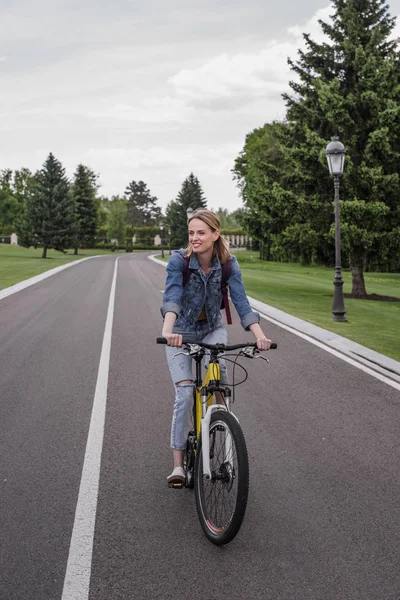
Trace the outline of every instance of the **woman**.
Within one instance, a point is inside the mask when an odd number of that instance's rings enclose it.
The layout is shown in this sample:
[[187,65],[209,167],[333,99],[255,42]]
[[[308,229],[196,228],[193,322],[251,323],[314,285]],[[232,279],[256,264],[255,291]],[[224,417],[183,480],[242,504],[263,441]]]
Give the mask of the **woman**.
[[[210,344],[227,343],[227,332],[224,327],[220,311],[222,298],[221,283],[222,270],[221,265],[231,258],[231,268],[228,282],[231,299],[240,317],[241,323],[246,331],[251,330],[257,343],[258,350],[268,350],[271,342],[264,334],[259,324],[261,316],[251,309],[243,286],[240,268],[236,258],[230,254],[228,243],[220,234],[220,223],[218,217],[211,211],[200,209],[193,213],[188,223],[189,244],[187,248],[176,251],[172,254],[167,267],[167,275],[161,312],[164,319],[162,334],[167,340],[166,354],[171,375],[175,390],[175,400],[171,431],[171,446],[173,454],[173,471],[167,479],[168,483],[183,482],[185,478],[183,462],[193,397],[192,358],[187,356],[174,357],[177,347],[182,347],[182,338],[191,342],[202,341]],[[189,281],[183,287],[183,269],[185,256],[190,258],[189,266],[191,274]],[[227,384],[227,374],[225,362],[221,360],[221,382]]]

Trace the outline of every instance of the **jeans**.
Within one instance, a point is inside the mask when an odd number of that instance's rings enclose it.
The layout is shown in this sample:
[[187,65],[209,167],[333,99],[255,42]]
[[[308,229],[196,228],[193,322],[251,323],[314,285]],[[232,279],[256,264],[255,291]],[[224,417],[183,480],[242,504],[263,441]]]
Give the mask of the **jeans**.
[[[174,357],[181,349],[167,346],[166,351],[167,360],[175,390],[175,399],[171,429],[171,448],[181,450],[185,450],[186,446],[186,440],[190,425],[190,417],[193,405],[193,392],[194,388],[193,377],[193,360],[190,356],[182,355]],[[174,333],[181,333],[186,341],[195,342],[202,342],[211,344],[220,343],[227,343],[227,330],[222,326],[222,318],[218,327],[211,331],[207,321],[203,322],[199,321],[194,331],[185,331],[174,328]],[[227,373],[226,364],[224,360],[220,358],[221,383],[227,384]],[[177,385],[183,381],[190,381],[190,384]],[[206,353],[205,358],[206,367],[208,362]]]

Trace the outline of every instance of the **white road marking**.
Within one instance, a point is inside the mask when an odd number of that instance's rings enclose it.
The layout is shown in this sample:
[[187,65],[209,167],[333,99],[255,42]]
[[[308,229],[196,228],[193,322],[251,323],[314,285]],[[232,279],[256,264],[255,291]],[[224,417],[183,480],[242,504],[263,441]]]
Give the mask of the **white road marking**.
[[279,322],[272,318],[260,313],[260,315],[263,319],[267,320],[284,329],[294,334],[311,343],[357,368],[365,372],[395,389],[400,391],[400,384],[356,361],[350,358],[336,350],[328,346],[297,330]]
[[98,494],[106,408],[110,354],[117,273],[118,257],[114,269],[100,360],[94,399],[84,461],[72,534],[62,596],[62,600],[87,600],[89,596],[89,590]]
[[98,258],[100,256],[89,256],[91,257],[82,258],[60,266],[52,269],[23,281],[12,286],[0,290],[0,300],[20,291],[45,279],[61,271],[86,261],[94,258]]
[[[334,349],[327,344],[318,341],[314,338],[301,332],[294,328],[264,314],[258,305],[254,308],[259,312],[261,317],[313,344],[340,359],[363,371],[381,381],[400,391],[400,384],[393,380],[364,365],[361,363]],[[151,255],[148,258],[166,268],[167,264]],[[249,297],[250,304],[252,305],[255,300]],[[256,305],[261,303],[255,301]]]

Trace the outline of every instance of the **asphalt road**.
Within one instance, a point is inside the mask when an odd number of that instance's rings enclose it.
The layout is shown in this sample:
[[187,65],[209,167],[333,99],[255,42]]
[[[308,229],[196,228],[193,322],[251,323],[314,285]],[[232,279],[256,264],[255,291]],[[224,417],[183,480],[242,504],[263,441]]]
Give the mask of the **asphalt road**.
[[[87,592],[73,600],[163,599],[342,600],[400,600],[400,454],[399,431],[400,395],[397,390],[287,331],[263,322],[263,328],[280,348],[268,354],[270,361],[246,361],[250,379],[238,389],[235,407],[248,443],[251,474],[249,502],[244,524],[237,538],[227,547],[215,547],[205,539],[197,519],[192,490],[168,490],[165,479],[171,468],[169,434],[173,394],[163,348],[154,342],[161,329],[160,305],[165,273],[161,267],[140,254],[122,255],[118,261],[108,377],[107,401],[99,483],[95,527]],[[66,573],[102,348],[116,257],[108,256],[84,262],[0,301],[0,600],[61,600],[65,591]],[[250,339],[240,327],[236,313],[229,329],[231,343]]]

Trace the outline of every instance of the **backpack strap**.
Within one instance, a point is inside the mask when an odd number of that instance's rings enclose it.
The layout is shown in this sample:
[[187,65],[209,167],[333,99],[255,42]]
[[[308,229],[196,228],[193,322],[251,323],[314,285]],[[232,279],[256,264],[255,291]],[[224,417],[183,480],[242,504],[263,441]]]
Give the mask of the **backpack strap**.
[[222,271],[221,286],[223,297],[223,302],[226,314],[227,323],[232,325],[232,321],[230,309],[228,295],[228,286],[227,282],[229,278],[231,270],[231,257],[222,265]]

